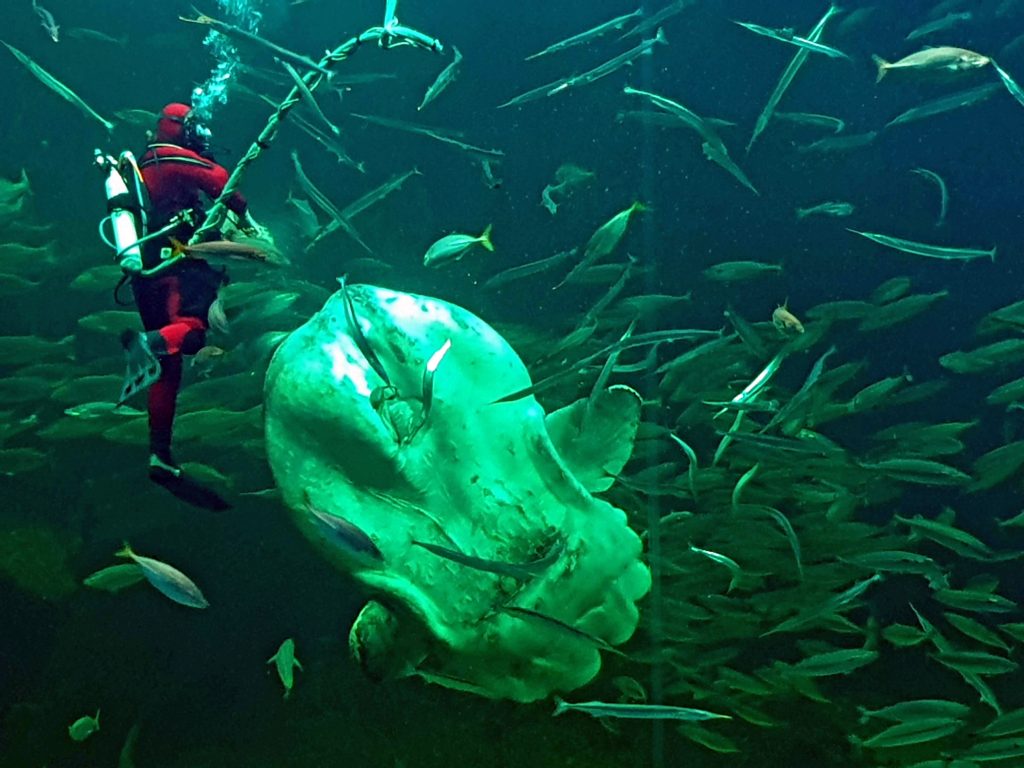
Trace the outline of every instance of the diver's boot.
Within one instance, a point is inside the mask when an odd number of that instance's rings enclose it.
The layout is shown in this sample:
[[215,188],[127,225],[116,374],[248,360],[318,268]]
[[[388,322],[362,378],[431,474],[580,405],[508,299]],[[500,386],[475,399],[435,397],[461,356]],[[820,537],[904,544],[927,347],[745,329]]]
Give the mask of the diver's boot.
[[122,404],[135,394],[145,389],[159,379],[161,372],[161,365],[159,359],[153,349],[149,334],[126,330],[122,333],[121,341],[125,351],[126,365],[125,377],[118,401],[118,406]]

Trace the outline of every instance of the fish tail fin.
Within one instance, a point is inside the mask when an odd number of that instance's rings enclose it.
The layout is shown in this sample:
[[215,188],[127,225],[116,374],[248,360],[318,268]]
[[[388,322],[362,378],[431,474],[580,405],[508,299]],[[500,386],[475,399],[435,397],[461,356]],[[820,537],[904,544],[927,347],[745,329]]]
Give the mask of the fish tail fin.
[[666,38],[662,27],[658,27],[656,34],[654,39],[656,43],[668,44],[667,38]]
[[885,76],[891,65],[884,59],[877,55],[872,55],[872,60],[875,64],[877,68],[876,83],[879,83]]
[[132,558],[135,554],[127,541],[123,541],[123,546],[120,550],[115,553],[115,556],[128,558]]
[[994,263],[996,258],[996,254],[997,248],[995,247],[994,246],[989,255],[992,262]]
[[484,231],[481,235],[479,239],[480,244],[490,252],[494,252],[494,247],[490,238],[492,230],[492,224],[488,224]]
[[566,702],[558,696],[553,696],[556,706],[555,710],[552,716],[558,716],[564,714],[569,708]]

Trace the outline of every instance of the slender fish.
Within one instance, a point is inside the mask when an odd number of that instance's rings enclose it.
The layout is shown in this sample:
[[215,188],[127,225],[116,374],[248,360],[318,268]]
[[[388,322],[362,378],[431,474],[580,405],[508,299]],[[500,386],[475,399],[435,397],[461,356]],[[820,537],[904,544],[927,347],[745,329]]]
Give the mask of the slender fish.
[[935,226],[940,228],[945,222],[946,216],[948,211],[949,199],[948,189],[942,177],[933,171],[923,168],[914,168],[911,172],[933,181],[938,186],[940,193],[940,205],[939,214]]
[[330,78],[333,74],[330,70],[307,57],[282,47],[240,27],[218,20],[204,14],[200,14],[194,19],[179,17],[179,20],[188,23],[210,26],[217,31],[229,37],[244,40],[256,44],[270,51],[280,58],[289,60],[295,65],[314,70]]
[[[758,117],[754,130],[746,148],[748,153],[759,136],[766,128],[784,94],[811,53],[805,48],[801,48],[794,56],[780,78],[765,107]],[[817,42],[821,37],[827,22],[842,10],[833,4],[826,13],[807,36],[805,39],[811,42]]]
[[114,130],[115,124],[102,117],[97,113],[69,88],[19,50],[1,40],[16,59],[20,62],[41,82],[60,96],[74,105],[83,113],[101,123],[108,132]]
[[720,719],[731,719],[731,716],[695,709],[665,705],[608,703],[597,701],[570,703],[555,696],[556,708],[552,716],[558,716],[570,711],[578,711],[597,718],[611,717],[625,719],[700,721]]
[[641,7],[632,12],[616,17],[592,28],[555,43],[536,53],[526,57],[528,61],[552,53],[560,51],[589,42],[602,36],[611,31],[619,31],[632,19],[643,15],[643,8]]
[[764,27],[753,23],[734,21],[734,23],[760,35],[791,44],[813,53],[819,53],[834,58],[850,59],[848,55],[837,49],[807,38],[797,36],[792,28],[776,29]]
[[32,0],[32,8],[40,18],[40,24],[54,42],[59,42],[59,25],[57,25],[53,16],[48,10],[38,5],[36,0]]
[[421,102],[417,108],[417,111],[421,110],[435,99],[457,78],[463,57],[458,48],[453,45],[452,47],[454,56],[453,61],[448,64],[440,73],[435,80],[428,88]]
[[996,254],[996,247],[989,250],[970,248],[960,248],[940,246],[912,241],[881,234],[865,232],[849,229],[847,230],[884,246],[911,254],[948,261],[967,261],[982,258],[990,258],[994,263]]

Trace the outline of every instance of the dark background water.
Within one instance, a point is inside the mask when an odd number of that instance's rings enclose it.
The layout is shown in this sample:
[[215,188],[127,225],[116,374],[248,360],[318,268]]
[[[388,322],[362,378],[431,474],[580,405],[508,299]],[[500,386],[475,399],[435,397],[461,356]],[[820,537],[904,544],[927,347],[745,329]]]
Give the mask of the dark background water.
[[[850,35],[825,34],[852,62],[811,57],[779,107],[841,116],[849,132],[882,131],[868,148],[827,155],[797,153],[817,132],[773,123],[745,157],[750,129],[793,50],[732,25],[730,18],[807,31],[826,9],[822,2],[701,2],[664,24],[669,44],[625,71],[577,91],[498,111],[494,106],[529,88],[596,65],[624,49],[610,39],[528,63],[522,58],[548,44],[635,6],[622,0],[487,2],[402,0],[401,20],[460,48],[465,57],[460,79],[427,110],[416,112],[424,90],[445,62],[422,51],[365,48],[340,68],[344,72],[395,72],[400,78],[352,88],[341,105],[325,99],[351,155],[366,162],[365,176],[337,164],[286,123],[276,145],[254,165],[243,186],[258,220],[284,227],[291,172],[288,150],[299,147],[308,174],[341,205],[394,174],[416,166],[423,174],[360,221],[360,229],[395,270],[389,285],[451,299],[487,317],[560,327],[597,294],[583,290],[554,300],[546,288],[485,294],[479,284],[492,272],[585,242],[597,225],[638,198],[650,206],[626,247],[656,269],[647,287],[666,294],[693,291],[694,300],[677,321],[716,329],[725,302],[761,319],[786,298],[793,308],[864,295],[888,276],[910,275],[918,292],[951,291],[943,305],[888,335],[841,338],[845,358],[868,357],[875,379],[907,369],[922,380],[943,375],[936,356],[970,344],[979,316],[1019,297],[1021,220],[1019,187],[1024,109],[1003,91],[982,105],[882,132],[886,121],[943,88],[874,80],[872,52],[893,59],[916,49],[902,39],[935,5],[929,2],[877,3],[875,13]],[[358,760],[370,765],[644,765],[649,751],[649,729],[628,723],[615,736],[589,721],[549,720],[547,705],[525,707],[479,700],[410,682],[380,687],[365,680],[346,656],[345,633],[362,600],[354,586],[318,559],[273,503],[256,500],[216,519],[180,510],[144,484],[138,450],[87,442],[67,451],[52,474],[0,479],[5,519],[61,525],[76,537],[75,571],[83,575],[107,563],[122,539],[184,563],[217,609],[191,614],[146,591],[42,601],[0,580],[0,764],[82,766],[113,764],[127,728],[141,722],[138,765],[325,765]],[[94,234],[103,209],[101,180],[91,166],[92,149],[145,146],[140,130],[119,126],[111,138],[5,56],[0,56],[0,174],[30,173],[38,218],[55,223],[68,266],[47,277],[45,298],[11,299],[0,310],[5,334],[65,335],[79,315],[102,309],[61,288],[78,271],[109,256]],[[144,0],[49,0],[46,6],[64,27],[85,26],[130,39],[125,47],[66,38],[56,45],[43,34],[27,1],[3,8],[3,38],[49,69],[103,115],[185,99],[212,67],[200,28],[179,23],[190,4]],[[757,198],[704,158],[693,134],[615,123],[616,111],[642,108],[620,92],[624,83],[670,96],[700,113],[737,122],[722,137],[761,193]],[[270,6],[261,32],[297,51],[322,51],[379,22],[383,2],[314,0],[296,7]],[[849,764],[829,729],[793,727],[786,756],[718,757],[670,737],[670,754],[693,765],[785,765],[813,753],[816,765]],[[456,149],[345,117],[361,111],[462,130],[468,142],[505,151],[500,190],[487,189],[473,160]],[[997,262],[941,263],[879,249],[845,232],[846,226],[921,240],[999,249]],[[237,160],[264,121],[268,110],[233,94],[212,122],[224,164]],[[475,254],[442,273],[420,267],[422,251],[444,231],[479,231],[493,221],[496,254]],[[941,40],[986,53],[999,50],[1019,33],[1021,14],[997,22],[995,0],[969,4],[977,19]],[[702,268],[731,258],[783,263],[783,278],[727,287],[703,281]],[[566,160],[597,172],[596,182],[576,193],[553,218],[539,204],[539,191]],[[932,419],[971,418],[992,383],[983,377],[957,381],[926,409]],[[264,662],[286,636],[294,636],[305,668],[292,699],[285,703]],[[363,254],[338,235],[300,266],[306,277],[331,289],[345,259]],[[833,198],[857,204],[854,218],[796,221],[793,209]],[[932,227],[939,201],[934,186],[908,172],[921,165],[941,173],[951,192],[946,228]],[[81,746],[67,740],[65,725],[100,706],[103,731]],[[218,464],[260,488],[268,474],[224,450]],[[1017,423],[989,412],[975,439],[986,449]],[[1000,63],[1024,77],[1021,49]],[[244,49],[245,59],[273,66],[261,52]]]

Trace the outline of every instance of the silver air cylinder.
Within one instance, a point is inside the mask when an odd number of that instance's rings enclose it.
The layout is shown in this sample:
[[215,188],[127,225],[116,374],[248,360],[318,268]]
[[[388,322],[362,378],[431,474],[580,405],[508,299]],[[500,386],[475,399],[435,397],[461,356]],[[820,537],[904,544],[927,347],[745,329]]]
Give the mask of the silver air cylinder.
[[127,272],[137,272],[142,270],[142,257],[136,227],[135,217],[129,209],[121,206],[130,199],[129,191],[116,163],[108,163],[105,185],[110,221],[112,226],[114,242],[121,257],[120,266]]

